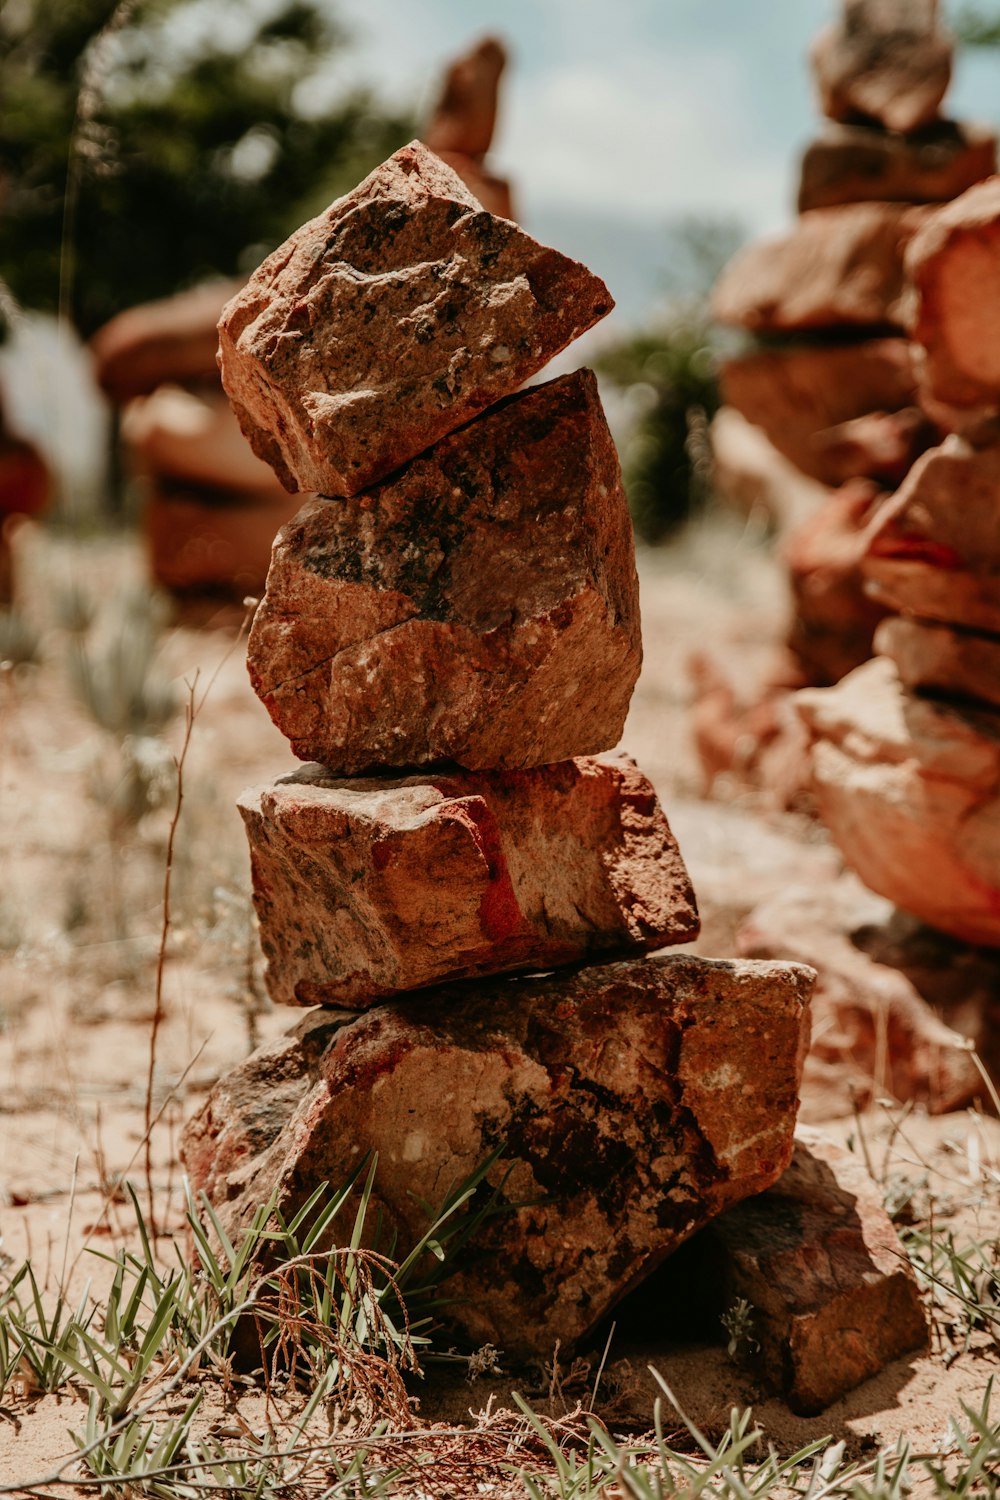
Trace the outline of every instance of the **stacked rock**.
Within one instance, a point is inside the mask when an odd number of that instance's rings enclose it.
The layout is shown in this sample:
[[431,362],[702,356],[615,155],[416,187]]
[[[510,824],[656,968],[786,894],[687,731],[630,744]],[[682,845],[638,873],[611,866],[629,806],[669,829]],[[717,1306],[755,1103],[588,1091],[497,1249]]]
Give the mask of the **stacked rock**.
[[931,925],[966,941],[1000,946],[1000,582],[1000,257],[1000,177],[978,185],[928,219],[907,250],[907,270],[913,285],[910,319],[919,350],[920,401],[950,435],[922,457],[870,526],[864,566],[870,587],[883,606],[896,612],[879,627],[875,646],[882,655],[829,692],[801,694],[799,704],[814,738],[813,763],[821,810],[846,858],[870,887]]
[[697,934],[697,910],[683,862],[650,783],[628,759],[602,754],[617,743],[640,664],[638,597],[630,524],[615,450],[588,370],[517,392],[523,382],[612,306],[605,286],[586,270],[483,209],[448,166],[414,142],[272,254],[225,310],[220,327],[222,377],[249,440],[289,487],[318,492],[280,533],[248,648],[252,683],[298,755],[319,762],[242,797],[270,992],[278,1002],[317,1006],[293,1032],[224,1078],[185,1135],[186,1165],[233,1228],[269,1197],[290,1213],[323,1181],[346,1182],[367,1153],[378,1152],[376,1199],[384,1224],[406,1243],[425,1227],[424,1211],[500,1147],[490,1179],[508,1210],[468,1250],[455,1280],[454,1323],[473,1339],[525,1355],[580,1340],[622,1294],[708,1219],[778,1179],[790,1160],[812,972],[803,966],[647,955]]
[[[760,346],[723,364],[722,385],[726,402],[759,428],[786,459],[827,488],[827,501],[785,539],[795,613],[789,643],[808,683],[832,683],[868,657],[881,610],[863,592],[860,569],[864,529],[883,494],[896,488],[920,453],[938,437],[931,415],[916,404],[912,348],[905,334],[903,255],[935,202],[950,199],[996,170],[996,138],[987,131],[942,120],[938,111],[950,78],[953,43],[938,21],[936,0],[842,0],[839,19],[818,37],[811,59],[821,105],[830,122],[803,159],[796,225],[788,234],[749,246],[733,260],[717,286],[713,308],[718,319],[755,335]],[[717,429],[721,447],[726,446],[727,428]]]

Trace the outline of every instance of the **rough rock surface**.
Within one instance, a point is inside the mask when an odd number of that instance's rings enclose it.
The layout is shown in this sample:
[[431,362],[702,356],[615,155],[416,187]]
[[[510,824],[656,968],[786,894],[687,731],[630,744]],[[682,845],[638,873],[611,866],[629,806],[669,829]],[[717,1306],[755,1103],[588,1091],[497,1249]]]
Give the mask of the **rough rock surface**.
[[978,700],[991,707],[1000,708],[1000,638],[955,628],[946,624],[895,616],[884,621],[875,636],[875,651],[894,660],[901,681],[909,688],[928,690],[939,697]]
[[822,444],[815,437],[830,427],[873,411],[891,411],[912,405],[916,386],[911,346],[902,338],[882,338],[847,344],[804,344],[775,349],[766,348],[724,361],[720,373],[724,399],[762,429],[777,449],[806,473],[824,482],[831,482],[832,472],[825,464]]
[[274,1190],[281,1212],[292,1213],[321,1181],[344,1182],[369,1150],[379,1152],[372,1216],[380,1210],[386,1235],[398,1228],[402,1251],[427,1224],[420,1200],[435,1207],[500,1144],[506,1152],[489,1174],[504,1201],[524,1205],[495,1219],[467,1248],[448,1290],[460,1300],[448,1314],[475,1347],[491,1341],[512,1356],[549,1355],[556,1340],[567,1350],[590,1331],[624,1293],[709,1218],[776,1181],[790,1161],[812,972],[796,965],[713,962],[684,955],[616,963],[541,978],[485,981],[454,987],[418,1000],[388,1002],[347,1023],[321,1010],[221,1080],[186,1132],[183,1157],[195,1187],[204,1188],[232,1231]]
[[953,48],[951,36],[938,25],[938,0],[843,0],[840,20],[820,31],[811,49],[811,60],[824,114],[837,121],[876,120],[892,132],[907,133],[934,121],[950,82]]
[[834,683],[871,656],[874,630],[886,611],[865,594],[862,566],[867,544],[867,528],[884,495],[871,481],[853,480],[831,496],[824,508],[786,539],[782,551],[788,566],[794,609],[788,642],[801,666],[806,681],[818,685]]
[[866,478],[878,481],[890,489],[897,489],[917,458],[939,438],[936,430],[919,407],[908,407],[896,412],[872,412],[837,425],[817,434],[815,440],[818,458],[829,478],[829,483],[839,485],[855,478]]
[[387,997],[435,983],[525,968],[541,969],[624,952],[650,950],[697,937],[698,919],[690,880],[652,787],[631,760],[620,756],[563,761],[528,771],[504,773],[443,772],[417,777],[337,781],[316,765],[239,798],[250,842],[254,892],[271,998],[280,1003],[364,1008]]
[[873,520],[864,565],[869,590],[888,606],[927,618],[1000,635],[1000,447],[975,448],[955,434],[919,459],[900,488]]
[[983,1093],[982,1082],[967,1046],[971,1040],[988,1055],[998,1049],[986,1041],[996,1017],[1000,964],[996,958],[930,930],[863,886],[855,875],[848,872],[824,884],[790,886],[769,896],[751,912],[736,933],[736,952],[753,959],[780,958],[809,963],[818,973],[812,1000],[812,1037],[803,1080],[801,1119],[833,1119],[885,1097],[918,1104],[935,1114],[958,1110]]
[[945,207],[935,211],[909,245],[905,265],[916,292],[911,323],[912,336],[923,348],[922,380],[931,398],[951,406],[996,408],[1000,403],[1000,179],[995,178],[977,185]]
[[788,233],[763,238],[742,249],[727,266],[713,293],[712,306],[716,320],[763,334],[843,327],[904,326],[903,291],[903,258],[906,247],[929,210],[896,204],[867,202],[814,210],[802,215]]
[[799,211],[862,201],[922,203],[947,202],[997,171],[997,142],[995,132],[988,127],[941,121],[909,137],[861,125],[829,125],[803,155],[798,200]]
[[225,307],[219,327],[222,380],[254,451],[272,465],[287,489],[350,496],[374,483],[520,385],[614,305],[607,289],[586,268],[533,241],[511,222],[486,213],[455,173],[417,141],[399,150],[349,194],[302,227],[264,261],[241,292]]
[[612,748],[620,736],[641,656],[637,585],[631,528],[615,450],[590,371],[579,371],[518,395],[444,441],[384,484],[354,499],[308,503],[276,541],[266,592],[252,629],[247,660],[254,686],[297,755],[349,776],[379,765],[412,766],[446,758],[473,769],[529,766]]
[[751,1304],[750,1336],[759,1346],[749,1355],[754,1368],[767,1385],[782,1392],[793,1412],[814,1415],[898,1358],[926,1344],[927,1325],[914,1275],[883,1204],[881,1192],[857,1157],[807,1127],[798,1128],[791,1165],[773,1187],[717,1217],[690,1248],[690,1264],[699,1263],[702,1277],[712,1283],[721,1312],[741,1298]]
[[801,691],[796,702],[811,732],[814,787],[821,817],[845,858],[870,888],[941,931],[974,943],[1000,946],[1000,717],[944,705],[909,693],[901,684],[894,664],[881,656],[857,669],[833,689]]

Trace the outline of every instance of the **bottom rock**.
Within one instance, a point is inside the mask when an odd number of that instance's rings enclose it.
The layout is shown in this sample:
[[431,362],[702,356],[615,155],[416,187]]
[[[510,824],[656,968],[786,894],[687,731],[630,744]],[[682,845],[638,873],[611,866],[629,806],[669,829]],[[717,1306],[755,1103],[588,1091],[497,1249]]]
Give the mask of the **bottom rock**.
[[687,1252],[711,1287],[722,1313],[741,1301],[748,1304],[742,1347],[768,1384],[782,1392],[794,1412],[812,1416],[902,1355],[926,1343],[927,1326],[913,1274],[882,1203],[881,1194],[863,1166],[843,1149],[801,1126],[791,1164],[777,1185],[718,1217]]
[[468,983],[384,1005],[356,1019],[320,1010],[223,1079],[186,1132],[182,1155],[195,1187],[204,1189],[233,1233],[273,1191],[280,1211],[292,1214],[321,1182],[343,1183],[369,1151],[379,1153],[371,1223],[381,1213],[384,1235],[398,1230],[400,1256],[428,1225],[421,1201],[433,1209],[498,1146],[505,1152],[489,1175],[510,1210],[495,1217],[467,1248],[448,1285],[450,1324],[475,1343],[493,1342],[515,1358],[549,1353],[557,1339],[567,1349],[589,1332],[627,1290],[714,1215],[775,1182],[790,1161],[813,972],[802,965],[719,961],[682,956],[628,961],[534,978]]

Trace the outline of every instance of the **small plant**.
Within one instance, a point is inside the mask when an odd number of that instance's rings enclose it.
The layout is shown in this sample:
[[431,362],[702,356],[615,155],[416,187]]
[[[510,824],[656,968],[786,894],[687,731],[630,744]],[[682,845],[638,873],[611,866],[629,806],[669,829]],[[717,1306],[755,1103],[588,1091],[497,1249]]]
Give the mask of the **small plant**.
[[754,1308],[748,1300],[740,1297],[720,1316],[720,1321],[728,1336],[727,1353],[730,1359],[736,1360],[750,1356],[759,1351],[761,1345],[753,1335],[754,1325]]

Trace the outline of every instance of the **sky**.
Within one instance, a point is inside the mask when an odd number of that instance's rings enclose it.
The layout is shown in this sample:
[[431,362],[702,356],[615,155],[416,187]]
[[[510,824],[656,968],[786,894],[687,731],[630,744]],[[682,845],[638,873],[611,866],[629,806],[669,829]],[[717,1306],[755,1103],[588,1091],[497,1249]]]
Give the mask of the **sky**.
[[[369,81],[390,100],[427,106],[444,61],[488,30],[501,35],[512,50],[492,163],[514,182],[520,219],[537,236],[584,260],[607,280],[626,321],[641,322],[667,280],[668,224],[693,213],[740,220],[750,235],[787,226],[793,211],[797,157],[818,126],[806,59],[810,38],[835,13],[835,0],[336,0],[335,9],[354,35],[342,78]],[[961,55],[947,106],[958,117],[1000,121],[1000,52]]]

